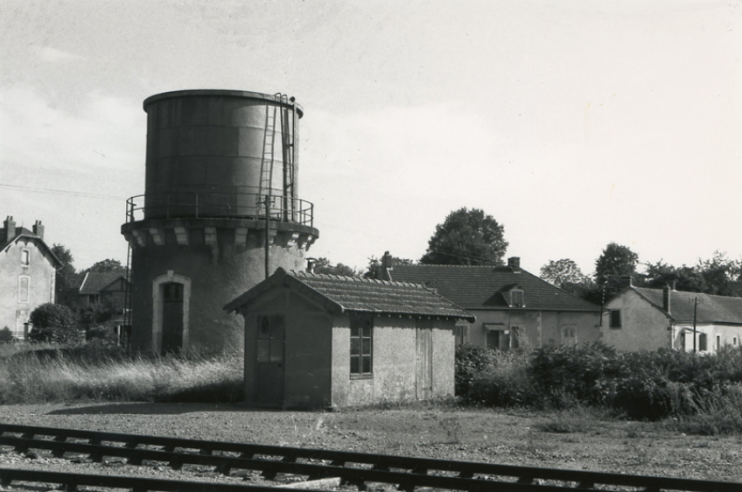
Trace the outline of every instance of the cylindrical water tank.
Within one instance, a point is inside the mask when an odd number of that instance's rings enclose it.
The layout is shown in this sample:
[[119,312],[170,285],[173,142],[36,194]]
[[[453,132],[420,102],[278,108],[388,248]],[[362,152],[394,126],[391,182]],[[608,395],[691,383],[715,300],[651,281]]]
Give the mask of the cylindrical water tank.
[[274,206],[283,210],[288,217],[298,196],[298,147],[292,143],[298,141],[299,119],[302,115],[301,108],[285,96],[226,90],[184,90],[153,95],[143,102],[148,116],[144,218],[203,217],[255,217],[261,214],[260,200],[266,195],[274,196]]

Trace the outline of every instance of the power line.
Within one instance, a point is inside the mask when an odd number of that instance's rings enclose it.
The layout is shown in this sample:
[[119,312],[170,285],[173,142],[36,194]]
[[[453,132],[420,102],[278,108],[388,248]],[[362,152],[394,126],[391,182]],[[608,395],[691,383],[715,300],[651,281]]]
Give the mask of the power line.
[[105,195],[65,190],[51,189],[17,185],[5,184],[0,183],[0,188],[7,188],[39,193],[49,194],[64,195],[79,197],[101,199],[121,201],[125,200],[127,198],[121,197],[116,197],[109,195]]

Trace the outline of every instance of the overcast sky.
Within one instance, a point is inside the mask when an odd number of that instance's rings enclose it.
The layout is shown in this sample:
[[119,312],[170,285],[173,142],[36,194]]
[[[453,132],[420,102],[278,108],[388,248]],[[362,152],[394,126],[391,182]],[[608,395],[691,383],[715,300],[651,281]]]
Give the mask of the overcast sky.
[[523,267],[536,274],[547,261],[570,257],[588,274],[604,247],[612,241],[632,248],[642,261],[692,265],[719,250],[736,260],[742,258],[742,4],[741,0],[535,1],[303,1],[1,0],[0,5],[0,213],[29,228],[37,218],[46,225],[46,241],[70,247],[78,270],[108,257],[126,261],[126,243],[120,233],[126,198],[144,192],[146,120],[141,101],[152,94],[181,89],[232,89],[293,95],[302,106],[300,197],[315,204],[315,224],[321,235],[308,254],[359,268],[388,249],[396,256],[420,259],[430,237],[449,212],[462,207],[481,208],[504,226],[509,256],[520,256]]

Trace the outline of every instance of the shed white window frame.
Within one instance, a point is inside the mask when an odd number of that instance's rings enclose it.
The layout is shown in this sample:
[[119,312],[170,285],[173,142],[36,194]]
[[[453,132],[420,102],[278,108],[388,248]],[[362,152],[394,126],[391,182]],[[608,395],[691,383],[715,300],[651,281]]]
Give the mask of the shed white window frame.
[[[350,327],[350,345],[349,349],[350,357],[350,379],[369,379],[373,378],[374,354],[374,317],[361,315],[359,316],[351,316]],[[364,370],[365,362],[368,362],[368,371]],[[364,328],[369,328],[367,335]],[[368,340],[368,348],[364,342]],[[354,362],[355,360],[356,370],[354,370]],[[368,322],[370,326],[365,326]]]

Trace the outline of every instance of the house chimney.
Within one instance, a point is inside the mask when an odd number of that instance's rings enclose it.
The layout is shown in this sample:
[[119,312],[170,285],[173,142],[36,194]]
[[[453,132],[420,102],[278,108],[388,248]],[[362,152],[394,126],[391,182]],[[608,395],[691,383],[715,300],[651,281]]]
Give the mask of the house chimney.
[[16,235],[16,224],[12,216],[7,216],[6,220],[3,222],[4,226],[5,235],[3,242],[8,242],[13,239]]
[[33,233],[43,240],[44,237],[44,226],[43,226],[41,221],[40,220],[36,220],[35,224],[33,226]]
[[392,256],[389,251],[386,251],[382,257],[381,262],[379,276],[379,280],[391,280],[391,276],[388,270],[392,268]]
[[512,257],[508,258],[508,267],[509,267],[515,272],[519,272],[520,270],[520,257]]
[[633,277],[630,275],[623,275],[619,277],[619,284],[620,288],[625,288],[632,287],[633,285]]
[[669,315],[671,312],[671,290],[675,290],[668,285],[663,286],[663,308]]

